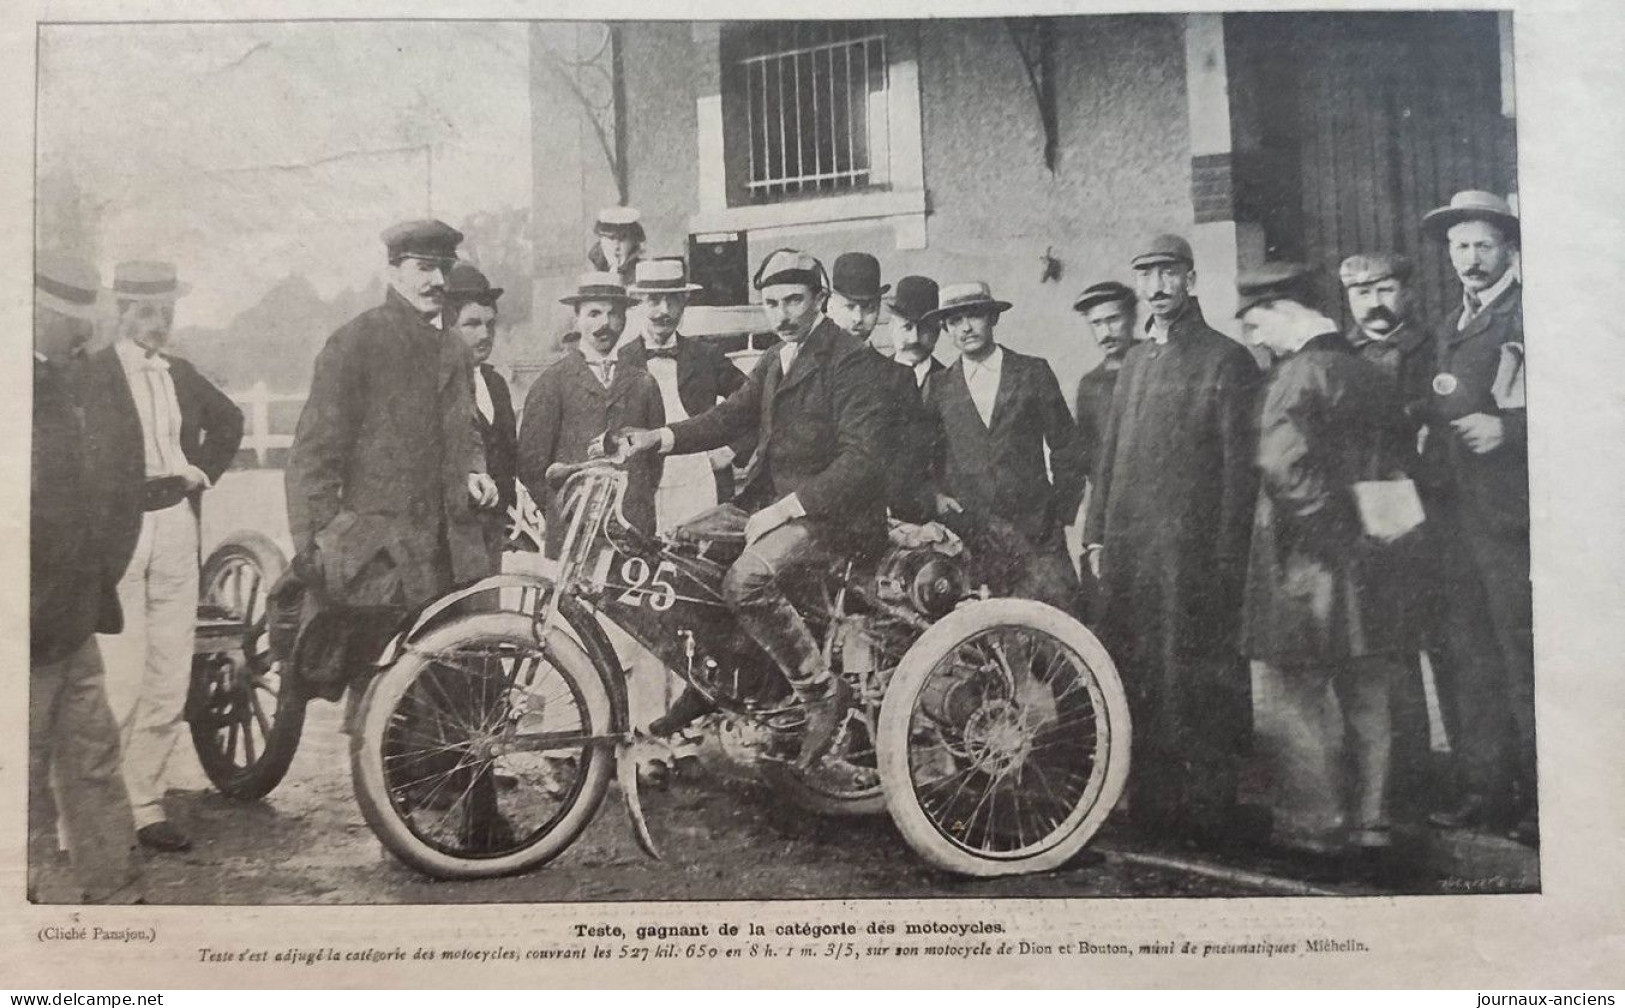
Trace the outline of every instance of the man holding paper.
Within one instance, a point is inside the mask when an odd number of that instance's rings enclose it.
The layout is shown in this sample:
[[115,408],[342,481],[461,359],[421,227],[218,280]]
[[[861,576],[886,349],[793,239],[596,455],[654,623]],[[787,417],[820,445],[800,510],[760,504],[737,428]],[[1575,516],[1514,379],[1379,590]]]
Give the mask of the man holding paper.
[[[1242,644],[1244,653],[1259,663],[1260,694],[1274,698],[1256,711],[1259,744],[1271,763],[1273,831],[1277,843],[1313,854],[1385,860],[1393,845],[1389,805],[1392,735],[1391,692],[1417,642],[1411,623],[1404,539],[1422,523],[1421,506],[1404,472],[1409,436],[1385,373],[1360,356],[1329,319],[1301,303],[1302,266],[1271,264],[1238,279],[1240,319],[1247,339],[1274,358],[1261,411],[1257,462],[1260,478],[1246,585]],[[1326,716],[1327,690],[1334,696],[1340,717]]]

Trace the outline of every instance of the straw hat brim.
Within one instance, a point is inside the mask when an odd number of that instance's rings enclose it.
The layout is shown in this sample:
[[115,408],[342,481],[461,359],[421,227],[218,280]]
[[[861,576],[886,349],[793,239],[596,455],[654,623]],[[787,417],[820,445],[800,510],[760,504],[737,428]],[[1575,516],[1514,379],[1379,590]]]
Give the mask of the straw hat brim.
[[687,283],[681,286],[671,287],[642,287],[635,284],[627,288],[627,295],[632,296],[646,296],[665,293],[692,293],[704,290],[703,286],[691,283]]
[[1423,230],[1436,238],[1444,238],[1449,229],[1460,223],[1472,220],[1484,220],[1503,227],[1515,241],[1521,234],[1520,221],[1518,217],[1492,209],[1465,207],[1441,207],[1426,214],[1422,221]]
[[188,293],[192,289],[190,284],[178,281],[174,288],[161,292],[138,292],[122,291],[116,288],[109,288],[107,292],[116,302],[161,302],[174,301]]
[[923,314],[917,321],[939,321],[948,315],[975,312],[1003,313],[1013,307],[1012,303],[1000,300],[964,302],[943,306]]
[[49,292],[36,288],[35,295],[37,303],[58,314],[77,319],[95,321],[98,317],[97,302],[79,303],[69,301]]
[[637,299],[626,295],[602,294],[595,294],[591,295],[571,295],[559,298],[559,302],[566,305],[575,306],[582,303],[596,301],[618,303],[628,306],[638,304]]

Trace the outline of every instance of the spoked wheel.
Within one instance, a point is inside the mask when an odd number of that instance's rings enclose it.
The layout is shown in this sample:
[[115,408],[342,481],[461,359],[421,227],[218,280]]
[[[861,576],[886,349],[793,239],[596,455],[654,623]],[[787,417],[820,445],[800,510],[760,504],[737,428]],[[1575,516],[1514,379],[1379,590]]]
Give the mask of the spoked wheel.
[[614,767],[611,700],[592,661],[567,634],[555,630],[545,648],[537,641],[530,616],[509,612],[472,615],[440,627],[414,643],[369,688],[351,744],[352,783],[366,821],[385,846],[406,864],[434,877],[466,879],[507,875],[539,865],[563,852],[585,827],[605,796]]
[[937,623],[916,642],[892,680],[882,707],[879,728],[880,768],[888,808],[901,832],[920,855],[939,868],[966,875],[991,876],[1052,870],[1072,858],[1099,828],[1120,797],[1129,770],[1130,728],[1127,703],[1111,657],[1086,628],[1055,608],[1030,600],[1000,599],[970,603]]
[[282,666],[271,658],[266,627],[266,603],[270,588],[283,572],[284,560],[274,545],[258,536],[246,536],[225,542],[211,554],[200,575],[200,598],[187,717],[194,746],[204,772],[222,796],[253,801],[269,793],[285,776],[301,737],[307,696],[295,677],[283,675]]

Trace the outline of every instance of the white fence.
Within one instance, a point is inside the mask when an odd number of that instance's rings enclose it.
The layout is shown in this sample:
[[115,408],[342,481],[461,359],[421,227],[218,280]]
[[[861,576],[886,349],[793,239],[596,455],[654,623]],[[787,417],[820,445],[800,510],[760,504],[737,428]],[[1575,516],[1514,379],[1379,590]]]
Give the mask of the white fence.
[[241,408],[244,415],[244,436],[239,450],[254,452],[254,468],[266,468],[269,464],[269,454],[274,449],[286,450],[291,447],[293,437],[291,427],[287,433],[273,433],[270,416],[272,403],[301,403],[308,397],[303,393],[273,393],[262,380],[245,391],[227,393]]

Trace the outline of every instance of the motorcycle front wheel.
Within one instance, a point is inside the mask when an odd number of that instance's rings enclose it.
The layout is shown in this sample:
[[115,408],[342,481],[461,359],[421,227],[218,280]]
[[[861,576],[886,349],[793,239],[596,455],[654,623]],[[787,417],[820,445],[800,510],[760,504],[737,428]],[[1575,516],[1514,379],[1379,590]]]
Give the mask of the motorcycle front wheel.
[[436,878],[471,879],[509,875],[537,867],[564,852],[591,820],[604,798],[614,770],[612,701],[590,657],[564,631],[554,631],[543,646],[528,615],[501,611],[467,616],[433,630],[405,648],[399,660],[377,676],[365,696],[350,747],[353,786],[366,822],[390,852],[411,867]]
[[1027,599],[992,599],[965,604],[931,627],[910,649],[889,684],[879,718],[878,755],[888,811],[912,848],[935,867],[967,876],[998,876],[1054,870],[1075,856],[1102,825],[1121,795],[1129,771],[1130,726],[1127,702],[1111,657],[1084,626],[1055,608]]

